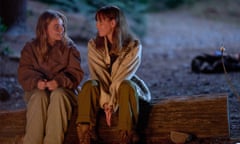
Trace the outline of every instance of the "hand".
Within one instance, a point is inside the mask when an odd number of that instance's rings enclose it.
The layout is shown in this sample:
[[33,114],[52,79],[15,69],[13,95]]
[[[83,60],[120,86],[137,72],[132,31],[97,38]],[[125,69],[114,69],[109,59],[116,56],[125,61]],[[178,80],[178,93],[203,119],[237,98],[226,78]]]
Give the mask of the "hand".
[[112,106],[108,106],[108,104],[104,104],[104,110],[106,118],[107,125],[110,127],[111,125],[111,116],[113,112],[113,107]]
[[46,80],[39,80],[37,83],[37,88],[41,90],[43,90],[47,87],[46,84]]
[[58,84],[56,80],[51,80],[46,82],[46,86],[48,89],[48,90],[52,91],[56,89],[57,87],[58,89]]

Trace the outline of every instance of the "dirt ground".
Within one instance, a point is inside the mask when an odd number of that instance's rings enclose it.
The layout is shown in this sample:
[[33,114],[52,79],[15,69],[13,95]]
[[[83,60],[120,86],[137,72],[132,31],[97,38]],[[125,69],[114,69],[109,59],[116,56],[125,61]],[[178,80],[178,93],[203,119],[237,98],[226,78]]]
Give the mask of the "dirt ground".
[[[222,93],[230,93],[232,92],[226,79],[226,75],[222,73],[216,74],[211,74],[193,73],[191,70],[191,60],[196,56],[203,53],[215,53],[223,44],[226,49],[226,53],[231,54],[239,53],[240,41],[240,31],[239,20],[240,12],[234,11],[236,6],[240,6],[240,2],[233,3],[224,3],[227,1],[223,1],[218,7],[214,5],[201,3],[197,6],[191,8],[187,7],[182,8],[172,11],[168,11],[157,13],[148,14],[146,19],[147,25],[146,29],[147,33],[145,37],[142,40],[143,48],[142,63],[137,73],[146,83],[149,87],[151,91],[153,101],[156,102],[162,99],[169,98],[173,96],[188,96],[201,94]],[[9,94],[9,97],[1,97],[0,106],[0,110],[12,110],[26,107],[22,97],[23,92],[16,78],[18,76],[14,75],[6,76],[2,75],[0,78],[0,88],[6,89]],[[15,51],[14,56],[19,57],[20,52],[25,42],[33,36],[34,26],[34,20],[28,20],[28,29],[26,33],[11,37],[7,37],[5,43],[11,47]],[[82,66],[85,71],[85,81],[88,76],[86,52],[87,51],[86,47],[87,41],[77,41],[82,57]],[[227,76],[239,93],[240,91],[240,72],[230,72]],[[215,144],[222,143],[234,143],[224,139],[217,138],[209,140],[199,140],[192,143],[211,143]],[[45,5],[32,2],[30,10],[34,12],[31,18],[36,17],[34,14],[40,14],[36,11],[36,7],[49,8]],[[69,22],[78,20],[75,13],[70,16]],[[72,31],[74,36],[77,33]],[[0,59],[3,63],[4,59]],[[2,72],[4,67],[2,66]]]

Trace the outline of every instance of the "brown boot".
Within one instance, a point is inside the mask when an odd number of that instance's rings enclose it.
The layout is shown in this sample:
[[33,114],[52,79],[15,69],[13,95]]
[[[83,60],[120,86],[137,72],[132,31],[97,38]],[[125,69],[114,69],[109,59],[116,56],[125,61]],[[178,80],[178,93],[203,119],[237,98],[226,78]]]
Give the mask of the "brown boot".
[[24,135],[17,135],[15,138],[15,143],[13,144],[23,144],[23,141]]
[[76,128],[77,128],[77,133],[79,141],[79,144],[91,144],[89,132],[90,128],[91,127],[87,124],[78,124]]
[[78,124],[77,127],[77,133],[79,141],[79,144],[96,144],[98,140],[97,136],[95,132],[95,129],[88,124]]
[[139,142],[139,135],[135,132],[137,131],[131,131],[130,136],[131,134],[131,140],[132,144],[138,144]]
[[137,134],[135,134],[137,133],[133,131],[121,130],[120,133],[120,144],[137,144],[139,142],[139,138]]

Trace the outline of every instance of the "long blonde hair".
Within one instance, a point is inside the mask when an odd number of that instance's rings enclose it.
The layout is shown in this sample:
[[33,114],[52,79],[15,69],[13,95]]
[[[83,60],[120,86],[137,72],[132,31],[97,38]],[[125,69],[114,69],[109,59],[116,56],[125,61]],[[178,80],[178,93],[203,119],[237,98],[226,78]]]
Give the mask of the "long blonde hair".
[[[97,21],[103,19],[115,20],[116,21],[116,25],[112,36],[113,43],[112,44],[112,48],[110,52],[111,53],[119,53],[123,48],[127,46],[129,42],[133,40],[134,38],[128,26],[125,16],[121,10],[118,7],[109,5],[101,8],[96,12],[95,16],[95,20]],[[96,43],[100,48],[104,46],[104,38],[97,35],[96,39]]]
[[36,35],[35,46],[37,50],[40,61],[45,61],[47,58],[46,53],[47,55],[48,49],[48,39],[47,30],[48,26],[53,19],[59,18],[63,21],[63,25],[64,29],[63,36],[61,43],[65,46],[67,46],[68,42],[70,39],[67,34],[67,20],[65,16],[61,13],[57,11],[53,10],[45,10],[40,16],[37,23],[36,30]]

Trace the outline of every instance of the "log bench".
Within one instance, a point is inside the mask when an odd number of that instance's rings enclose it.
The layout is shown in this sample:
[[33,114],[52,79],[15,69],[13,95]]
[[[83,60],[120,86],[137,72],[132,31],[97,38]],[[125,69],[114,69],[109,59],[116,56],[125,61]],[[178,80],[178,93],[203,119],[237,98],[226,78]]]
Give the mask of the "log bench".
[[[172,96],[166,99],[156,100],[153,99],[151,103],[147,103],[143,101],[140,101],[140,112],[138,130],[142,143],[157,143],[164,139],[169,139],[169,135],[171,131],[175,131],[187,133],[194,135],[199,138],[220,137],[231,137],[229,122],[229,117],[228,94],[224,93],[218,94],[208,94],[189,96]],[[27,110],[23,109],[12,111],[0,111],[0,140],[1,144],[12,144],[17,139],[24,134],[25,123],[26,119],[25,117],[26,111]],[[105,119],[103,111],[100,115],[99,122],[98,132],[104,143],[112,143],[118,141],[118,135],[116,127],[118,114],[114,114],[112,120],[113,126],[109,128],[106,124]],[[65,139],[65,144],[77,144],[77,137],[76,133],[75,122],[77,115],[77,109],[75,109],[71,120],[69,126]],[[235,138],[239,136],[239,132],[237,135],[235,133]],[[239,120],[236,122],[240,124]]]

